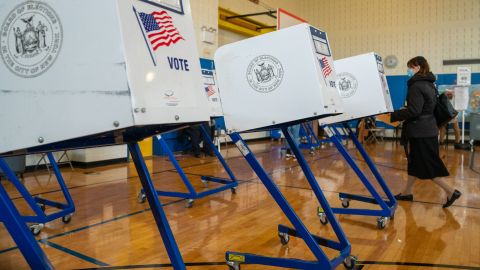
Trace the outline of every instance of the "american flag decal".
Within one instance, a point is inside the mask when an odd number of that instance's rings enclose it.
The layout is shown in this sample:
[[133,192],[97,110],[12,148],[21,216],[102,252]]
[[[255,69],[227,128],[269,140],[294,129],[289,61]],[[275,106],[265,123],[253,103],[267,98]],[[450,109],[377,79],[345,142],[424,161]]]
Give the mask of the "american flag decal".
[[173,18],[165,11],[163,10],[158,12],[156,11],[150,14],[142,12],[139,13],[139,17],[141,21],[143,27],[150,42],[152,46],[153,51],[155,51],[160,47],[165,46],[167,47],[173,44],[175,44],[179,41],[184,39],[173,24]]
[[209,87],[205,87],[205,89],[207,93],[208,97],[210,97],[216,93],[212,85],[207,86]]
[[322,59],[319,59],[319,60],[323,75],[325,78],[329,76],[333,71],[329,64],[329,63],[326,57],[322,57]]

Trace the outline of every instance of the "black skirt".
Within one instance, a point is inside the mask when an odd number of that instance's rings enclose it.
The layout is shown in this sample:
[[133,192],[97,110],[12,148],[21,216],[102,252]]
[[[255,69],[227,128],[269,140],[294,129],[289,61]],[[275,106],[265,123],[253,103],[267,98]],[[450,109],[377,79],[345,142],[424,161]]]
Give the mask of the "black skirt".
[[408,168],[408,174],[416,177],[420,179],[430,179],[434,178],[439,177],[449,176],[449,173],[439,155],[439,145],[437,137],[430,137],[426,138],[408,138],[409,145]]

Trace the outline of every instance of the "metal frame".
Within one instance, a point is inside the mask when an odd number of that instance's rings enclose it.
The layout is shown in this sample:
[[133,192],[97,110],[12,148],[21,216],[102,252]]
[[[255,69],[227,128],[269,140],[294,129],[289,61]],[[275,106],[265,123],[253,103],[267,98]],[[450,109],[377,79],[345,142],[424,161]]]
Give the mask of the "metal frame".
[[239,18],[253,17],[255,16],[266,15],[275,19],[277,19],[277,16],[273,14],[277,14],[277,11],[275,10],[271,10],[264,12],[252,13],[239,15],[229,16],[226,17],[226,20],[229,20]]
[[[158,196],[173,197],[187,199],[186,207],[191,208],[195,200],[230,189],[235,195],[238,183],[236,178],[232,171],[219,151],[212,141],[208,133],[203,124],[199,126],[204,138],[204,143],[208,143],[210,147],[228,174],[230,178],[223,178],[212,176],[201,176],[201,180],[206,187],[208,187],[208,183],[211,182],[222,184],[222,186],[201,192],[197,192],[186,175],[164,138],[159,135],[157,137],[160,144],[164,152],[168,155],[169,159],[174,166],[188,190],[188,192],[175,192],[159,190],[156,191]],[[139,203],[145,202],[145,195],[142,188],[138,196]]]
[[[325,211],[326,216],[331,220],[331,224],[339,242],[312,235],[296,214],[277,186],[256,158],[243,139],[240,134],[236,133],[229,134],[232,140],[243,154],[246,160],[265,186],[277,204],[292,224],[294,228],[290,228],[284,225],[278,225],[279,234],[282,244],[287,244],[290,236],[301,238],[306,244],[315,257],[316,261],[308,261],[296,259],[268,257],[252,254],[227,251],[226,256],[227,263],[231,269],[238,270],[241,264],[254,264],[274,266],[286,268],[305,269],[333,269],[343,262],[350,266],[355,263],[354,257],[350,256],[351,246],[343,231],[335,217],[309,166],[301,152],[300,148],[296,146],[287,127],[282,127],[282,131],[298,161],[318,201]],[[340,252],[339,256],[331,260],[326,255],[321,248],[321,246],[327,247],[336,250]]]
[[[345,214],[371,216],[378,216],[377,223],[377,227],[380,229],[384,229],[389,219],[394,217],[395,211],[398,205],[397,201],[373,162],[355,135],[348,123],[344,121],[343,126],[346,131],[368,166],[383,191],[387,197],[386,201],[383,199],[376,189],[351,156],[346,148],[342,144],[337,134],[334,133],[333,128],[327,125],[323,127],[330,140],[336,147],[345,159],[350,167],[352,168],[369,192],[374,198],[359,195],[343,193],[339,193],[339,197],[342,202],[343,208],[332,208],[333,212],[337,214]],[[381,210],[363,209],[357,208],[349,209],[349,203],[351,200],[380,205]],[[328,219],[320,208],[319,209],[318,213],[323,224],[326,224]]]
[[[45,223],[61,218],[64,223],[69,223],[73,214],[75,211],[75,205],[66,185],[60,170],[54,158],[53,154],[50,151],[47,155],[62,192],[65,199],[66,203],[58,202],[42,198],[38,196],[32,196],[8,165],[1,157],[0,160],[0,167],[4,172],[7,178],[15,187],[35,214],[31,216],[22,216],[22,220],[26,223],[35,223],[29,227],[33,234],[38,235],[43,227]],[[60,211],[50,214],[45,214],[45,205],[59,209]]]
[[[32,235],[14,204],[4,188],[0,183],[0,220],[3,224],[17,245],[24,257],[26,261],[32,269],[53,269],[53,267],[45,254],[34,237]],[[5,173],[7,173],[5,169],[10,173],[8,166],[5,168],[6,164],[3,159],[0,158],[0,166]]]
[[[57,162],[57,164],[61,164],[60,165],[65,163],[69,165],[72,171],[74,169],[73,166],[73,165],[68,155],[67,150],[64,150],[60,156],[60,157]],[[35,164],[34,170],[38,170],[36,169],[41,165],[42,161],[50,175],[50,164],[47,162],[45,157],[48,155],[45,153],[40,153],[40,158],[36,165]],[[63,158],[66,158],[66,161],[61,162]]]
[[319,138],[315,135],[313,128],[313,123],[309,122],[305,123],[302,123],[301,126],[303,130],[306,135],[307,141],[309,143],[302,143],[300,144],[300,148],[305,149],[310,149],[312,150],[321,146],[321,142]]
[[[163,209],[161,205],[149,173],[137,142],[143,138],[176,129],[174,125],[158,125],[154,126],[129,128],[121,131],[109,132],[93,136],[74,139],[48,145],[26,149],[18,152],[25,153],[36,153],[110,145],[122,143],[127,143],[149,204],[173,267],[176,270],[185,270],[186,268]],[[48,155],[53,169],[67,201],[67,204],[58,203],[40,198],[36,199],[32,198],[6,163],[1,157],[10,155],[14,153],[5,153],[0,156],[0,167],[25,198],[37,216],[22,217],[2,185],[0,185],[0,222],[3,223],[32,269],[53,269],[52,265],[24,222],[38,222],[38,218],[44,218],[48,220],[58,218],[70,210],[74,211],[74,205],[56,162],[50,152]],[[58,213],[46,216],[37,202],[56,207],[69,206]]]
[[157,192],[151,179],[150,174],[146,165],[140,149],[137,142],[128,143],[128,147],[134,163],[147,200],[148,200],[150,207],[163,241],[172,265],[175,270],[185,270],[186,268],[184,263],[167,218],[157,194]]

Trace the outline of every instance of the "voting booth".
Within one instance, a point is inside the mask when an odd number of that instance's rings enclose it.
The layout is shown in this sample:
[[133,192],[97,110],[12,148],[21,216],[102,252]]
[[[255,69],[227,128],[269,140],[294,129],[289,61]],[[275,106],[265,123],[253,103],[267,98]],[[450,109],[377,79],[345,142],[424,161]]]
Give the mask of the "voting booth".
[[[278,226],[279,239],[283,245],[288,244],[290,237],[297,237],[303,240],[315,257],[314,262],[297,259],[269,257],[253,254],[228,251],[226,255],[230,269],[239,270],[241,264],[256,264],[299,269],[333,269],[343,262],[351,268],[356,261],[350,257],[350,245],[335,217],[304,157],[289,132],[289,126],[324,117],[338,114],[343,111],[341,99],[335,87],[335,73],[331,52],[326,33],[307,24],[302,24],[227,45],[217,50],[215,57],[220,93],[226,126],[232,140],[285,214],[294,228],[283,225]],[[311,234],[290,205],[242,138],[240,133],[256,130],[266,130],[273,128],[280,128],[297,159],[318,201],[326,211],[337,239],[330,240]],[[340,255],[331,261],[320,247],[326,246],[339,251]]]
[[201,63],[203,82],[205,93],[207,97],[210,107],[210,116],[213,118],[218,117],[222,117],[223,113],[220,95],[218,87],[216,72],[214,61],[209,59],[201,59]]
[[319,120],[320,125],[337,123],[390,112],[394,111],[381,57],[374,53],[369,53],[337,60],[334,63],[337,76],[336,84],[344,104],[344,111],[341,115],[325,118]]
[[[118,1],[114,0],[100,1],[28,1],[20,2],[11,0],[0,3],[0,19],[3,23],[0,34],[1,59],[0,68],[0,107],[5,113],[0,114],[0,153],[42,145],[137,126],[162,125],[175,125],[209,120],[209,110],[207,100],[202,92],[203,85],[188,1]],[[178,4],[161,4],[165,2]]]
[[[334,61],[337,74],[337,87],[345,107],[344,114],[320,119],[319,122],[326,132],[328,140],[332,142],[345,159],[347,163],[357,175],[360,180],[370,194],[369,196],[343,193],[339,193],[339,197],[342,203],[342,208],[332,208],[334,213],[377,217],[377,229],[384,229],[395,212],[397,203],[394,197],[382,176],[350,127],[348,121],[393,111],[393,106],[391,100],[381,57],[373,52]],[[351,140],[367,164],[379,187],[375,187],[355,161],[342,143],[343,139],[337,130],[337,124],[341,125],[342,129]],[[378,205],[379,209],[367,209],[349,208],[351,200]],[[320,207],[318,213],[322,224],[328,224],[328,219]],[[378,190],[383,191],[387,198],[383,199]]]
[[[29,153],[92,146],[127,143],[158,227],[174,269],[185,269],[183,261],[152,183],[137,142],[146,137],[210,119],[209,107],[204,93],[189,0],[106,0],[102,1],[86,0],[82,1],[64,0],[29,1],[5,0],[0,2],[0,156],[16,154],[23,151]],[[32,268],[52,269],[50,263],[24,224],[24,220],[10,200],[4,189],[0,187],[0,219],[5,225]],[[30,205],[36,214],[43,211],[36,205]],[[1,168],[9,170],[5,163],[0,162]]]
[[335,115],[343,112],[342,102],[335,87],[335,74],[332,56],[326,33],[304,23],[271,33],[248,39],[224,46],[218,49],[215,55],[215,61],[225,121],[228,132],[240,132],[275,126],[305,119],[314,119],[331,115]]

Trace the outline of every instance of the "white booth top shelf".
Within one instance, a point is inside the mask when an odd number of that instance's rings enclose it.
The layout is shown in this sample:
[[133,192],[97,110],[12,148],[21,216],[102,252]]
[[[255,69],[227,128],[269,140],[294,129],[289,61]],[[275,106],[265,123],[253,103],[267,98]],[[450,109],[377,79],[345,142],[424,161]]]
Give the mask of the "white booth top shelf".
[[344,113],[340,115],[324,118],[319,120],[320,124],[329,124],[342,122],[385,113],[393,111],[393,107],[381,57],[374,52],[369,53],[338,60],[335,61],[335,67],[337,74],[337,86],[344,103],[345,109]]
[[210,111],[203,84],[189,1],[121,0],[85,0],[81,1],[65,0],[31,1],[1,0],[0,5],[0,153],[24,149],[126,128],[160,125],[179,125],[209,120]]
[[238,132],[266,128],[287,123],[339,114],[343,111],[342,101],[335,86],[335,73],[332,56],[326,33],[307,24],[301,24],[274,32],[241,41],[224,46],[217,50],[215,58],[219,88],[226,125],[229,132]]

